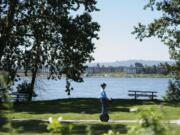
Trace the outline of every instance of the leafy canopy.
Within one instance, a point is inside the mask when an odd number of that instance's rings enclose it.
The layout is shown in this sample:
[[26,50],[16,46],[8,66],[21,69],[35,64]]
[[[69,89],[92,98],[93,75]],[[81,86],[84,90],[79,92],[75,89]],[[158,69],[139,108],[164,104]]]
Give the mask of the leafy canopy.
[[145,5],[144,9],[150,8],[152,10],[159,11],[162,15],[157,19],[156,19],[147,25],[143,25],[142,23],[139,23],[138,26],[134,27],[134,31],[131,33],[136,34],[136,38],[140,40],[141,41],[145,38],[154,37],[154,36],[159,38],[165,44],[169,47],[169,50],[171,58],[176,60],[180,60],[180,50],[179,52],[180,44],[180,1],[178,0],[149,0],[149,4]]
[[4,70],[9,72],[12,80],[14,80],[18,70],[24,68],[26,76],[28,72],[32,72],[32,85],[34,85],[34,81],[36,77],[37,72],[45,67],[49,69],[49,78],[61,78],[62,74],[66,75],[67,78],[76,81],[81,82],[82,80],[81,75],[85,69],[84,63],[88,62],[93,60],[92,54],[95,48],[94,45],[93,40],[98,38],[97,32],[99,31],[100,27],[98,23],[92,20],[91,13],[98,10],[96,7],[96,0],[40,0],[36,1],[30,0],[1,0],[0,3],[0,67]]

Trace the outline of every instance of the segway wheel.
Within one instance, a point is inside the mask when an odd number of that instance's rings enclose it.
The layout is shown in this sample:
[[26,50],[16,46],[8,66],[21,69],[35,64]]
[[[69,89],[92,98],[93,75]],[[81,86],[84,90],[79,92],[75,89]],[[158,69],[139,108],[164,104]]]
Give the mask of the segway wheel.
[[108,122],[109,120],[109,115],[106,113],[102,114],[100,114],[100,120],[103,122]]

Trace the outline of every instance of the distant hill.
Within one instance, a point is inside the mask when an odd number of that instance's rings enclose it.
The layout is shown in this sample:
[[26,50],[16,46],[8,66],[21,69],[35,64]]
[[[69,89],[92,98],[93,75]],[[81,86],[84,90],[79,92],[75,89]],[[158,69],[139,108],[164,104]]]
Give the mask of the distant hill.
[[125,61],[121,61],[109,62],[96,63],[94,63],[86,64],[90,67],[98,66],[96,65],[99,64],[100,66],[104,65],[106,67],[110,66],[114,67],[123,66],[127,66],[134,65],[136,62],[141,63],[144,65],[152,66],[153,65],[159,65],[157,64],[168,62],[166,63],[172,64],[175,62],[171,61],[167,61],[153,60],[129,60]]

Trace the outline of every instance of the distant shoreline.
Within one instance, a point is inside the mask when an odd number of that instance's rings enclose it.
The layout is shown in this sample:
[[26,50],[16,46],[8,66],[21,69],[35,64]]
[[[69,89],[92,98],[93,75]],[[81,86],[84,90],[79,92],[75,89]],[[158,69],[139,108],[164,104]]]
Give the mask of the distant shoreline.
[[[160,74],[130,74],[122,72],[102,72],[98,73],[86,73],[83,75],[81,76],[86,77],[112,77],[127,78],[173,78],[173,75],[169,74],[168,75]],[[48,73],[37,73],[37,76],[48,76]],[[17,73],[21,76],[24,76],[25,77],[24,73],[21,72]],[[29,73],[28,72],[27,77],[30,77],[31,75],[31,73]],[[64,77],[64,75],[61,76]],[[0,73],[1,75],[1,71]]]
[[115,73],[111,72],[113,73],[99,73],[87,74],[84,76],[89,77],[113,77],[128,78],[173,78],[173,75],[169,75],[159,74],[134,74],[120,73]]

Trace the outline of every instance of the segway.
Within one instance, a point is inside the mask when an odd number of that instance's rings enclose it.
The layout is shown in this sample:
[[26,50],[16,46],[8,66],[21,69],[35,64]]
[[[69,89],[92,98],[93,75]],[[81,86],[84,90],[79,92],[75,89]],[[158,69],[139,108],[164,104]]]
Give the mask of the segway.
[[[108,112],[106,109],[105,112],[101,113],[99,117],[99,119],[103,122],[108,122],[109,121],[109,117]],[[112,101],[112,97],[109,101],[110,104]]]

